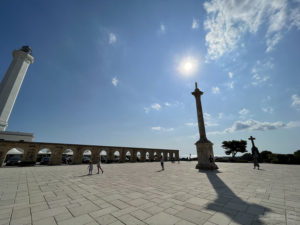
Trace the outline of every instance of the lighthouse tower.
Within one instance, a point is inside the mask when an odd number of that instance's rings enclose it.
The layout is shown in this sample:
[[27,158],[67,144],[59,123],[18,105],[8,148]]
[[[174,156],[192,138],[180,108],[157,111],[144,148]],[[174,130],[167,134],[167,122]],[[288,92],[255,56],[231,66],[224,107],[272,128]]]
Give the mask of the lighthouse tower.
[[0,84],[0,139],[9,140],[15,140],[32,141],[34,135],[30,133],[12,132],[5,131],[8,125],[8,121],[15,102],[29,65],[34,62],[34,58],[31,54],[32,52],[29,46],[24,46],[19,50],[14,50],[12,54],[13,55],[13,59],[3,79]]

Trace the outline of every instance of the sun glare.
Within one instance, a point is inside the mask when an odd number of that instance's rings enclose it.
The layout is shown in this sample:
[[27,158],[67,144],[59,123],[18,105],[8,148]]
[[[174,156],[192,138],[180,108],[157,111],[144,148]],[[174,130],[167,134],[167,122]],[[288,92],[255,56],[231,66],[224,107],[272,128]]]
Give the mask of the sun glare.
[[183,58],[180,62],[178,68],[179,73],[186,76],[192,75],[196,72],[197,72],[198,67],[198,63],[197,59],[196,59],[192,57],[185,57],[187,58]]

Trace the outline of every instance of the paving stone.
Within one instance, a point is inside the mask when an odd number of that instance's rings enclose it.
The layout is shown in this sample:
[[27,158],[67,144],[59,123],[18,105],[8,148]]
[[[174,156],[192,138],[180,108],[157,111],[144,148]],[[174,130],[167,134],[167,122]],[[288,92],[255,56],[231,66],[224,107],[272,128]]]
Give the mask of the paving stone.
[[[97,175],[86,176],[86,165],[12,168],[0,168],[0,224],[34,224],[41,221],[55,221],[60,223],[69,221],[73,225],[90,223],[90,225],[97,223],[96,218],[104,217],[109,221],[110,216],[117,218],[112,224],[136,223],[142,223],[146,220],[162,213],[178,218],[177,224],[189,223],[210,225],[219,222],[228,224],[300,224],[300,167],[296,165],[261,164],[262,170],[252,170],[252,164],[226,163],[218,163],[220,173],[200,172],[194,169],[196,162],[184,162],[173,164],[165,162],[166,169],[165,173],[156,173],[160,166],[159,162],[147,163],[102,164],[105,172],[101,177]],[[29,211],[32,215],[32,222]]]
[[187,208],[185,209],[184,209],[175,214],[175,216],[188,221],[192,223],[199,224],[203,224],[212,216],[209,214],[198,211],[191,209]]
[[181,220],[177,222],[176,221],[175,225],[196,225],[193,223],[191,223],[185,220]]
[[145,225],[145,223],[132,216],[128,214],[124,214],[126,215],[123,215],[119,217],[118,216],[118,220],[119,220],[125,224],[136,225]]
[[140,220],[143,221],[147,218],[151,217],[152,215],[142,210],[137,210],[130,213],[130,214]]
[[90,213],[90,215],[94,218],[100,217],[104,215],[118,211],[119,211],[118,208],[114,207],[110,207],[102,209],[101,209],[97,211]]
[[96,221],[102,225],[105,225],[110,224],[118,220],[118,219],[109,214],[99,217],[94,219],[96,220]]
[[177,217],[173,216],[163,212],[160,213],[155,215],[145,220],[146,223],[150,225],[172,225],[181,220]]
[[57,223],[55,221],[54,217],[48,217],[48,218],[37,221],[32,224],[34,225],[57,225]]
[[28,217],[24,217],[16,219],[12,219],[9,224],[12,225],[24,225],[31,224],[32,220],[31,221],[31,216],[26,216]]
[[57,225],[83,225],[87,224],[91,222],[95,222],[89,215],[85,214],[86,215],[82,215],[77,217],[73,217],[73,218],[61,221],[58,221]]
[[221,213],[217,213],[213,215],[209,220],[209,221],[219,225],[226,225],[230,223],[231,219],[231,218]]

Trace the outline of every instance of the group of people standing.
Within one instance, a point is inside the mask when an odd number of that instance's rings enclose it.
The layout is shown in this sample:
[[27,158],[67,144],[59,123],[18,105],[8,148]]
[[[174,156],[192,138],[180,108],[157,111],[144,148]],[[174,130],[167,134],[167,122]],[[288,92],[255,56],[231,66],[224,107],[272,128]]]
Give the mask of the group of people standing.
[[[100,172],[101,169],[102,175],[104,171],[103,170],[100,164],[101,162],[101,158],[99,157],[97,157],[97,170],[98,170],[97,174],[101,173]],[[88,175],[92,175],[93,169],[93,162],[91,161],[89,161],[88,170],[89,171]],[[164,170],[164,159],[162,155],[160,159],[162,170]]]
[[[98,170],[97,174],[101,173],[100,172],[101,169],[102,175],[104,171],[103,170],[101,167],[100,162],[101,162],[101,158],[99,156],[97,159],[97,170]],[[88,169],[89,171],[88,175],[92,175],[93,168],[93,164],[92,161],[89,161]]]

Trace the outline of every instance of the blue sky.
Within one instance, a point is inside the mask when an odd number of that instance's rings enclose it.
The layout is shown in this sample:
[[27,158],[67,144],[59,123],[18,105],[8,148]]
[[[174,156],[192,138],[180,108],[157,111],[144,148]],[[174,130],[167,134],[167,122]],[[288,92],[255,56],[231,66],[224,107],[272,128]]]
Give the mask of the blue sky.
[[[11,52],[23,45],[31,45],[35,62],[30,66],[20,91],[8,124],[8,131],[34,132],[36,141],[104,145],[181,149],[180,155],[196,154],[195,143],[199,137],[197,126],[195,99],[191,94],[196,80],[203,93],[202,101],[208,139],[213,142],[215,155],[225,155],[220,143],[225,140],[240,139],[247,140],[250,135],[256,137],[256,143],[260,151],[267,150],[278,153],[292,153],[300,148],[300,63],[300,2],[283,0],[265,1],[260,0],[246,1],[121,1],[107,1],[93,0],[89,1],[1,1],[0,10],[1,47],[0,56],[0,80],[3,77],[12,59]],[[248,151],[252,147],[248,140]]]

